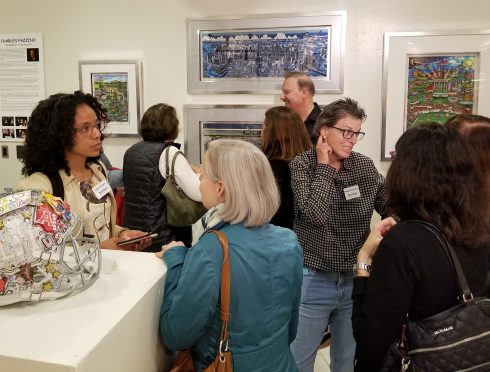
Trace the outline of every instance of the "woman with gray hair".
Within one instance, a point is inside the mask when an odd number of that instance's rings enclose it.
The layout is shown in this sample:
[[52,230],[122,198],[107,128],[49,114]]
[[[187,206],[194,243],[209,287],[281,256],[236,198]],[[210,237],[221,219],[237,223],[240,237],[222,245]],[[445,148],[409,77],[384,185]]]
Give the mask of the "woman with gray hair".
[[352,310],[353,266],[356,262],[357,253],[369,233],[371,218],[375,209],[383,218],[388,214],[385,205],[384,179],[378,172],[371,159],[352,150],[358,141],[362,139],[365,133],[361,131],[362,123],[367,118],[364,110],[354,99],[344,98],[332,102],[323,109],[316,122],[314,130],[319,137],[315,147],[296,157],[290,162],[291,179],[295,208],[294,230],[304,251],[304,264],[301,305],[297,337],[291,347],[300,372],[313,372],[315,357],[327,325],[331,329],[330,366],[332,372],[348,372],[353,370],[355,348],[351,320]]
[[180,242],[173,242],[167,245],[156,255],[162,257],[168,268],[160,322],[160,331],[166,345],[172,350],[182,350],[192,348],[197,372],[201,371],[213,361],[218,352],[221,325],[219,299],[221,275],[222,251],[216,235],[206,232],[210,230],[219,230],[227,236],[229,243],[230,279],[230,308],[231,318],[228,323],[228,339],[233,361],[233,371],[298,371],[288,346],[296,337],[302,275],[302,250],[294,233],[290,230],[269,224],[271,218],[279,207],[279,195],[272,170],[266,157],[258,148],[248,142],[233,140],[218,140],[211,143],[205,155],[200,183],[203,204],[210,209],[203,218],[205,231],[197,243],[189,249]]

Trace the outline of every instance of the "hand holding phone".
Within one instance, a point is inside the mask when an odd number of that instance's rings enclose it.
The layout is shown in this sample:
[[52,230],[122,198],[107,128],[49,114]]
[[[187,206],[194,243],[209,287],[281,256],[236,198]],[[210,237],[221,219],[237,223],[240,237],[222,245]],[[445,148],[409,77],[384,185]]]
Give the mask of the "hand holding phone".
[[148,237],[150,238],[154,238],[159,234],[150,232],[148,233],[135,238],[131,238],[117,243],[118,246],[124,246],[122,245],[132,244],[136,242],[138,242]]

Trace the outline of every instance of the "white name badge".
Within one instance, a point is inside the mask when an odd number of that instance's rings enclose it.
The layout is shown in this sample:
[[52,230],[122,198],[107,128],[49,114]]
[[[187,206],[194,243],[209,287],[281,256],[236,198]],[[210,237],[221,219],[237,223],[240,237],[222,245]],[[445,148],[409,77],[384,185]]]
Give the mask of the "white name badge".
[[346,200],[350,200],[355,198],[359,198],[361,196],[360,193],[359,187],[358,185],[354,185],[343,189],[345,196]]
[[107,180],[103,180],[92,188],[92,190],[97,198],[100,199],[104,196],[110,192],[111,188]]

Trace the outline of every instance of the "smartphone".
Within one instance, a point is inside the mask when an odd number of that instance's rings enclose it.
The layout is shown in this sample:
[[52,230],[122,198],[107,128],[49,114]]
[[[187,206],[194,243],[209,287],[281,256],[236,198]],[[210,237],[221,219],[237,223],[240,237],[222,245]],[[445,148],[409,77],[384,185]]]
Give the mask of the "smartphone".
[[148,233],[138,237],[125,240],[117,243],[118,246],[120,246],[134,243],[142,240],[147,237],[153,238],[157,236],[159,234],[155,233],[150,233],[152,232]]

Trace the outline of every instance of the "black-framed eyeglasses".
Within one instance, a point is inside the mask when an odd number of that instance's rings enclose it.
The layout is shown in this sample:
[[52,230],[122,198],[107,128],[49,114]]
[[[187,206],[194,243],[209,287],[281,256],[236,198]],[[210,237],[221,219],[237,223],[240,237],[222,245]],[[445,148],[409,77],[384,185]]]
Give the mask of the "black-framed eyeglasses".
[[91,136],[93,132],[93,131],[96,127],[100,133],[101,132],[106,128],[106,122],[101,120],[99,120],[94,124],[90,125],[86,124],[78,128],[73,128],[73,132],[81,134],[83,136]]
[[333,128],[343,132],[343,137],[346,139],[351,139],[354,135],[358,141],[362,140],[365,134],[365,132],[360,132],[362,131],[356,132],[355,132],[349,129],[342,129],[334,126],[330,128]]

